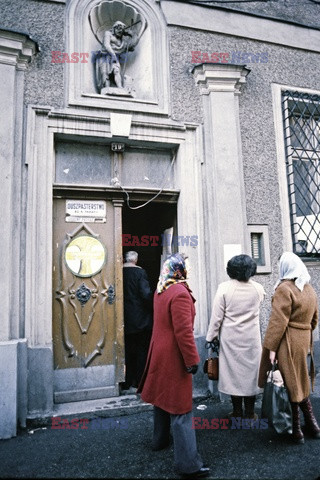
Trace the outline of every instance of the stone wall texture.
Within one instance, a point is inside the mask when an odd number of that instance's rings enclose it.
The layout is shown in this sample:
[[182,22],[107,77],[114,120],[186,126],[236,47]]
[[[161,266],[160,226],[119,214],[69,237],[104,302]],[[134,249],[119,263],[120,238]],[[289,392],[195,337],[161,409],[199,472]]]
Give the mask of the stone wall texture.
[[[255,279],[264,285],[267,295],[261,311],[262,327],[264,331],[267,324],[273,287],[278,277],[278,259],[282,252],[282,232],[276,145],[273,105],[271,85],[275,83],[294,88],[319,89],[319,83],[315,73],[320,67],[320,55],[316,53],[229,36],[207,32],[175,27],[170,27],[170,52],[172,117],[177,120],[203,123],[202,102],[192,74],[192,51],[209,52],[227,52],[232,56],[232,52],[262,53],[267,52],[268,63],[247,63],[246,66],[251,70],[240,96],[240,123],[246,196],[247,219],[249,224],[267,224],[269,228],[272,269],[272,274],[257,275]],[[320,297],[320,265],[308,267],[316,290]]]
[[28,34],[38,45],[39,51],[33,60],[31,65],[27,70],[25,78],[25,100],[26,104],[31,104],[46,105],[54,107],[62,107],[64,103],[64,64],[51,64],[51,52],[56,50],[61,51],[65,51],[65,16],[66,6],[63,4],[31,0],[15,0],[12,2],[5,0],[1,2],[1,28],[23,33]]

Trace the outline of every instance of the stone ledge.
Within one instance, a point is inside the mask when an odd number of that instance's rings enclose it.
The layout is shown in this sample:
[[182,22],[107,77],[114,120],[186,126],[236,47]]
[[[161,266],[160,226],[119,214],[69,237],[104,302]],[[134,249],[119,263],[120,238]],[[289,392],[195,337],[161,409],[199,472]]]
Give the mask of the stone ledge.
[[[130,415],[146,411],[152,411],[153,405],[143,402],[140,398],[139,394],[120,396],[96,400],[58,404],[54,405],[53,412],[38,416],[29,416],[27,419],[27,429],[41,428],[45,426],[49,427],[52,423],[52,418],[68,419],[81,418],[91,419],[99,417],[103,418]],[[209,391],[205,396],[199,392],[194,392],[193,401],[195,405],[211,398],[212,403],[219,403],[219,399],[211,396]]]
[[54,405],[52,412],[40,416],[40,415],[29,416],[27,419],[27,428],[31,428],[51,425],[52,421],[52,418],[60,417],[61,419],[86,418],[91,419],[97,417],[108,417],[134,414],[143,411],[150,410],[154,407],[147,403],[141,401],[139,395],[129,395],[125,396],[113,397],[95,400],[67,403]]

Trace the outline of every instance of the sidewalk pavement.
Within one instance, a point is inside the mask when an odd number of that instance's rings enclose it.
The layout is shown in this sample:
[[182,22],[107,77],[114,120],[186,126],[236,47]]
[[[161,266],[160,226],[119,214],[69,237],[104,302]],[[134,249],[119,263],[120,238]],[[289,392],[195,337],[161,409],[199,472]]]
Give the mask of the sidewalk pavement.
[[[173,446],[158,452],[153,452],[150,447],[152,435],[153,421],[151,406],[142,403],[136,394],[102,401],[89,402],[91,407],[82,401],[82,411],[75,412],[76,404],[57,407],[55,421],[50,418],[29,424],[28,428],[20,432],[16,438],[0,441],[0,478],[87,478],[170,479],[180,478],[173,472]],[[194,400],[193,416],[197,418],[194,425],[204,425],[206,420],[219,419],[219,429],[196,429],[198,448],[204,460],[211,467],[211,473],[209,478],[223,480],[235,479],[240,480],[320,480],[320,441],[307,437],[304,445],[293,444],[289,435],[278,435],[271,429],[258,428],[254,429],[232,428],[222,421],[231,409],[231,402],[219,402],[216,396]],[[315,355],[317,374],[315,391],[310,395],[316,417],[320,420],[320,342],[316,342]],[[261,398],[258,399],[256,411],[260,414]]]

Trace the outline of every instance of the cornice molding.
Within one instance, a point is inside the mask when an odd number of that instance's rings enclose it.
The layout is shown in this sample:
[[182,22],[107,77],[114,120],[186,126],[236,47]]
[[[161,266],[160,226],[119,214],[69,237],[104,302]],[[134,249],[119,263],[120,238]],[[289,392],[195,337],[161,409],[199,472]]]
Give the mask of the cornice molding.
[[0,64],[5,64],[10,65],[15,67],[19,70],[26,70],[27,65],[38,50],[37,44],[27,35],[22,33],[14,32],[0,29]]
[[320,52],[320,30],[309,26],[304,26],[297,24],[289,23],[283,20],[254,16],[246,12],[232,11],[231,9],[225,10],[218,7],[214,7],[208,8],[208,6],[184,3],[176,2],[171,0],[161,1],[161,8],[168,24],[180,27],[190,28],[196,30],[222,34],[267,43],[305,50],[313,52]]
[[236,95],[240,95],[241,86],[246,82],[246,78],[250,71],[251,70],[242,65],[224,64],[216,64],[204,63],[198,65],[193,68],[193,72],[196,83],[200,86],[200,95],[208,95],[212,92],[232,92]]

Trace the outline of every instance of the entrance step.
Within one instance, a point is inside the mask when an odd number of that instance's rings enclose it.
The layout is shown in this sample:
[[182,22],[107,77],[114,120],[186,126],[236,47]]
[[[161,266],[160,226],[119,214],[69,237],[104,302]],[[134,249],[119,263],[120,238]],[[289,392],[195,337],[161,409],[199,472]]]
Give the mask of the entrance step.
[[73,402],[53,405],[53,411],[44,416],[28,416],[27,421],[27,428],[33,427],[32,428],[52,425],[52,419],[54,418],[56,424],[58,417],[62,420],[64,419],[83,418],[90,419],[98,417],[110,417],[128,415],[154,409],[152,405],[144,402],[140,399],[140,395],[133,394],[115,397],[77,402]]

